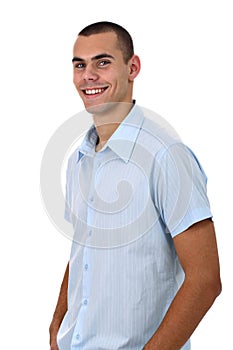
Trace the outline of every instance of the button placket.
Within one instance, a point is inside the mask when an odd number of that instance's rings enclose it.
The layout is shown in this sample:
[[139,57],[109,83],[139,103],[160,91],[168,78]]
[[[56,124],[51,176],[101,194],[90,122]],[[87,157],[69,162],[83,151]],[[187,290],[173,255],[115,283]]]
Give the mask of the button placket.
[[92,157],[92,172],[91,181],[89,189],[88,200],[89,198],[89,203],[87,203],[86,232],[86,246],[84,247],[83,256],[83,293],[82,297],[83,299],[82,306],[84,307],[88,305],[88,301],[90,292],[89,290],[90,282],[89,280],[90,276],[90,258],[89,260],[90,248],[88,246],[90,242],[93,230],[92,226],[94,221],[94,213],[92,203],[94,202],[95,184],[96,167],[97,167],[96,157]]

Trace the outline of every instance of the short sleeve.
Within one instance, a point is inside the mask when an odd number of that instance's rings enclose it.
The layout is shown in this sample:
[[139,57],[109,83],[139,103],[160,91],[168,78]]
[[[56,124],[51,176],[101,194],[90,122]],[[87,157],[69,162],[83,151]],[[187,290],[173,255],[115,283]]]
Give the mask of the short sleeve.
[[195,223],[204,219],[212,217],[209,201],[207,195],[207,178],[204,171],[195,155],[188,147],[181,143],[177,143],[170,146],[165,150],[160,151],[156,159],[154,183],[155,195],[154,193],[155,203],[168,233],[173,237],[182,232]]

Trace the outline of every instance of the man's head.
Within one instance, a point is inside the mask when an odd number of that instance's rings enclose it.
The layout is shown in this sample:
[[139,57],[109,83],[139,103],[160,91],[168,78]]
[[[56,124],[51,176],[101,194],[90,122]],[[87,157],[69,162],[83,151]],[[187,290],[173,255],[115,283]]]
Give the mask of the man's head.
[[84,103],[86,109],[95,112],[94,106],[100,106],[104,104],[120,102],[125,102],[132,103],[133,82],[140,70],[140,60],[134,53],[132,38],[124,28],[114,23],[108,22],[98,22],[85,27],[79,34],[74,46],[74,55],[73,59],[74,75],[74,83],[77,90]]
[[129,60],[134,54],[134,49],[133,42],[132,38],[126,29],[119,25],[112,22],[102,21],[104,22],[99,22],[91,24],[86,27],[82,30],[80,31],[79,35],[88,37],[89,36],[94,34],[98,34],[112,32],[116,34],[117,38],[117,43],[118,47],[122,53],[124,61],[127,64]]

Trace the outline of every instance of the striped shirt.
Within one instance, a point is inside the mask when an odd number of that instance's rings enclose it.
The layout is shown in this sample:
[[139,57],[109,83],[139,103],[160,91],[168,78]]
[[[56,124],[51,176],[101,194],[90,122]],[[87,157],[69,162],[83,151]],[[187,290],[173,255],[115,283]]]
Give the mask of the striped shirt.
[[[201,166],[193,152],[181,142],[179,138],[167,124],[158,116],[136,104],[102,149],[96,153],[95,148],[98,137],[95,127],[91,127],[80,146],[69,159],[67,171],[66,206],[65,217],[73,226],[73,237],[69,267],[68,309],[58,333],[58,345],[60,350],[118,350],[122,349],[133,350],[141,350],[156,331],[162,321],[167,310],[184,279],[184,274],[174,247],[173,238],[194,223],[212,216],[206,192],[207,179]],[[186,350],[190,349],[190,340],[181,349]]]

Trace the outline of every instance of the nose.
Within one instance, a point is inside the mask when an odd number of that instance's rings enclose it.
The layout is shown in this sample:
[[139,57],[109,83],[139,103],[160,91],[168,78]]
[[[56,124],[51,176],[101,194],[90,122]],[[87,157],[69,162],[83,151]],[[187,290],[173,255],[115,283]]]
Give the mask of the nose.
[[83,79],[86,81],[96,81],[98,79],[98,75],[96,69],[92,66],[94,65],[87,65],[83,74]]

